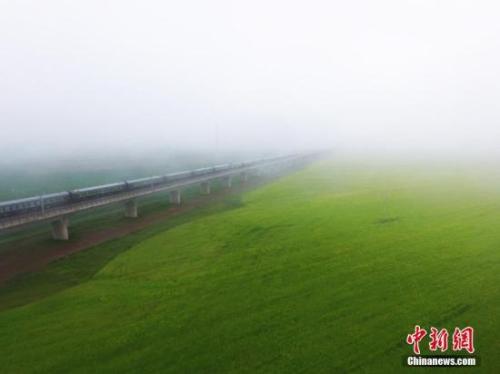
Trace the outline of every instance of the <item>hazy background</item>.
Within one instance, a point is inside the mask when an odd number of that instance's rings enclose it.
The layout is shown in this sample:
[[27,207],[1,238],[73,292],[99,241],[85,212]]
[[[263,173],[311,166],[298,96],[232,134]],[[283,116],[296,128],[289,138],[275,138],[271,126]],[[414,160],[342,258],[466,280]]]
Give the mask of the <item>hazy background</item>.
[[499,111],[500,75],[500,4],[494,1],[429,0],[267,1],[126,1],[122,0],[44,1],[0,0],[0,164],[13,166],[18,160],[62,159],[117,156],[126,152],[130,156],[194,150],[209,153],[242,151],[258,153],[288,152],[317,148],[387,151],[494,154],[500,138]]

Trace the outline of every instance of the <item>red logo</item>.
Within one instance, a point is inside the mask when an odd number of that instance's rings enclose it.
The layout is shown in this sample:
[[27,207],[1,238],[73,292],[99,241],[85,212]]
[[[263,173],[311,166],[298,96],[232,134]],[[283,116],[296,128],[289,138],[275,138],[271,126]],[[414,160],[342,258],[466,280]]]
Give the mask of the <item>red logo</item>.
[[416,325],[415,327],[415,331],[413,334],[409,334],[407,337],[406,342],[409,344],[413,344],[413,349],[415,354],[420,354],[420,349],[419,344],[422,339],[427,335],[427,333],[425,329],[421,329],[420,326]]
[[448,339],[449,335],[447,330],[444,328],[439,331],[436,327],[431,327],[431,332],[429,336],[431,340],[429,344],[429,348],[431,351],[435,351],[440,348],[441,352],[445,352],[448,348]]
[[473,335],[474,331],[472,327],[467,327],[461,330],[456,326],[453,336],[453,350],[458,351],[465,350],[470,353],[473,353],[475,350],[473,342]]
[[[471,354],[475,351],[474,344],[474,329],[471,327],[466,327],[462,329],[456,327],[453,334],[452,339],[453,346],[452,347],[453,351],[460,351],[465,350]],[[439,349],[442,353],[448,350],[449,333],[445,327],[439,330],[435,327],[431,327],[429,337],[430,340],[429,345],[429,351],[436,351]],[[420,343],[427,335],[427,331],[418,325],[416,325],[413,333],[407,335],[406,341],[408,345],[413,345],[413,350],[416,355],[420,355]]]

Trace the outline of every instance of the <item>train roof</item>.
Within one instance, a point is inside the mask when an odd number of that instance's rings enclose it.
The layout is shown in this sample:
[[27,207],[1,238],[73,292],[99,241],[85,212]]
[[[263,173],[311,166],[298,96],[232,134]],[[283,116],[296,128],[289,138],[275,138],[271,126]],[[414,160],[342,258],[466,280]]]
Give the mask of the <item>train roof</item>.
[[173,177],[181,175],[190,175],[191,171],[191,170],[187,171],[181,171],[167,174],[166,176],[167,178],[169,177]]
[[217,168],[221,169],[219,168],[231,168],[232,166],[232,164],[220,164],[213,166],[213,167],[217,169]]
[[51,193],[42,195],[41,197],[44,198],[48,198],[59,197],[66,196],[70,193],[66,191],[62,191],[64,192]]
[[83,192],[94,191],[102,189],[115,187],[124,186],[125,184],[125,182],[114,182],[116,183],[112,183],[96,186],[94,186],[83,188],[71,190],[71,192],[76,193]]
[[66,192],[62,192],[52,193],[42,195],[23,198],[4,201],[0,202],[0,206],[5,206],[22,203],[37,201],[43,198],[43,199],[57,197],[67,196],[69,193],[65,191]]
[[37,197],[31,197],[18,199],[0,202],[0,206],[7,206],[15,204],[24,203],[40,200],[40,196],[35,196]]
[[151,176],[153,177],[136,178],[138,179],[127,180],[126,183],[135,183],[147,181],[152,180],[164,178],[161,176]]

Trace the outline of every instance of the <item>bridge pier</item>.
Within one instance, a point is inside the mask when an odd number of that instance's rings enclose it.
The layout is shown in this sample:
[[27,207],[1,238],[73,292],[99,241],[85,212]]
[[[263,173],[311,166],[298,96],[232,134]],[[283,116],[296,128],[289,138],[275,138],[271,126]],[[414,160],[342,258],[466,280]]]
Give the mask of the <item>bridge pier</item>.
[[[223,185],[227,188],[231,188],[234,177],[243,186],[248,181],[250,174],[254,176],[257,172],[262,176],[284,175],[288,168],[304,166],[314,159],[318,158],[319,154],[310,154],[271,158],[248,163],[238,163],[230,165],[226,168],[207,168],[201,172],[187,170],[174,175],[168,175],[161,177],[144,178],[127,182],[122,186],[127,188],[110,191],[104,186],[93,186],[93,193],[81,195],[75,191],[75,199],[66,199],[60,196],[51,200],[45,199],[45,195],[28,198],[29,204],[36,204],[40,209],[33,215],[31,211],[25,212],[18,202],[13,200],[1,203],[0,209],[10,212],[8,217],[1,216],[0,221],[0,231],[40,221],[51,223],[52,237],[57,240],[65,240],[69,239],[68,228],[68,217],[77,212],[114,203],[124,204],[125,217],[138,217],[137,200],[145,195],[158,192],[170,192],[170,203],[181,204],[181,191],[187,188],[195,188],[198,184],[202,194],[211,194],[211,184],[218,180],[217,185]],[[10,213],[14,214],[11,218]]]
[[181,204],[181,191],[179,190],[174,190],[169,192],[170,203],[172,204],[179,205]]
[[201,194],[206,194],[204,195],[210,194],[210,182],[206,181],[207,182],[202,182],[200,185],[200,190]]
[[52,236],[54,240],[68,240],[69,238],[68,228],[69,220],[67,217],[60,217],[60,218],[56,220],[51,223],[52,227]]
[[229,188],[233,187],[232,186],[232,176],[226,176],[228,177],[224,177],[223,182],[224,187]]
[[127,201],[125,205],[125,217],[130,218],[137,218],[138,216],[138,214],[137,201],[134,199]]

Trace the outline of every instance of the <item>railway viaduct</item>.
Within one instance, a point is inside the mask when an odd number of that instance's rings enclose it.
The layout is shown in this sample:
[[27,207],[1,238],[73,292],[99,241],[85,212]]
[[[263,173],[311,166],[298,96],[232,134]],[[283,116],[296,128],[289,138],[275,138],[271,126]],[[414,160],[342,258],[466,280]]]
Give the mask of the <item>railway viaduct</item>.
[[246,182],[251,174],[261,171],[273,172],[280,170],[302,167],[318,155],[316,154],[301,154],[256,161],[233,166],[221,171],[215,169],[202,175],[195,175],[179,180],[118,192],[76,201],[69,201],[57,207],[42,209],[13,215],[8,217],[0,218],[0,232],[39,222],[50,222],[53,240],[69,240],[69,218],[71,214],[112,204],[121,203],[125,208],[125,216],[131,218],[138,218],[138,198],[160,192],[169,192],[170,203],[180,205],[182,201],[182,190],[195,185],[199,185],[201,194],[210,194],[212,183],[217,180],[222,180],[226,188],[231,188],[233,177],[238,176],[241,183]]

